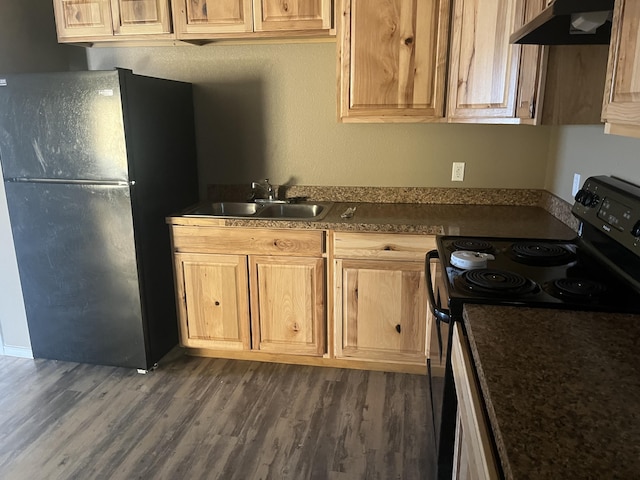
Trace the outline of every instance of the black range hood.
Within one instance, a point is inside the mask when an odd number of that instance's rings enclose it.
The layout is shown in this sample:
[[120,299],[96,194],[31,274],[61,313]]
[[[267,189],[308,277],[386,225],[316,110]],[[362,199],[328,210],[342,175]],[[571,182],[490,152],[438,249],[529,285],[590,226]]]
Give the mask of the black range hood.
[[606,21],[592,33],[585,33],[572,27],[572,15],[594,12],[609,12],[613,10],[615,0],[556,0],[548,6],[537,16],[511,35],[509,43],[525,44],[548,45],[606,44],[610,43],[611,27],[611,21]]

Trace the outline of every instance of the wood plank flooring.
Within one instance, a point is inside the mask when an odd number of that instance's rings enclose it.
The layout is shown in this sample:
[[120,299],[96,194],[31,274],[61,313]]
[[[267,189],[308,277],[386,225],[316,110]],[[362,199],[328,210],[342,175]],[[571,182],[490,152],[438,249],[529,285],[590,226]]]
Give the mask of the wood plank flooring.
[[433,479],[435,460],[427,380],[425,376],[191,357],[176,350],[161,362],[157,369],[144,376],[128,369],[43,360],[31,360],[0,356],[0,478],[4,480],[73,479],[133,479],[346,480]]

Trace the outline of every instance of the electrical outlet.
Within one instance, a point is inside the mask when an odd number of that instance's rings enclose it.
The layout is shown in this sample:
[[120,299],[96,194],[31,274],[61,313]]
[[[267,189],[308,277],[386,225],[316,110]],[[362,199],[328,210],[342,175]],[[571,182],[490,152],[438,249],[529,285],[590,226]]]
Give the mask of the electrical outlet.
[[452,171],[452,176],[451,180],[454,181],[463,181],[464,179],[465,162],[453,162]]
[[572,197],[576,197],[575,196],[580,188],[581,184],[581,175],[578,173],[574,173],[573,183],[572,188]]

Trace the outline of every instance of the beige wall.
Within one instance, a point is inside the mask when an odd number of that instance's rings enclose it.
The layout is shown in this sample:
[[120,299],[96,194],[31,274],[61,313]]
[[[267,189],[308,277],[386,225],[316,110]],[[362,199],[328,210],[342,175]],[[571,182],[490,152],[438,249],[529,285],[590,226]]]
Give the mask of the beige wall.
[[[0,19],[0,74],[6,73],[67,70],[70,64],[83,64],[84,55],[71,47],[57,45],[51,0],[32,0],[28,2],[4,0],[2,4]],[[31,356],[31,348],[13,244],[3,182],[0,182],[0,249],[3,253],[0,257],[0,335],[0,353],[22,356]]]
[[[132,69],[137,73],[194,82],[201,183],[244,183],[266,177],[278,184],[289,182],[308,185],[424,186],[543,188],[550,129],[516,126],[405,124],[338,124],[336,118],[336,86],[335,43],[305,44],[210,45],[198,47],[96,48],[87,51],[90,69],[106,69],[118,66]],[[450,182],[453,161],[467,162],[465,182]]]
[[631,182],[640,185],[640,140],[636,139],[604,134],[602,125],[595,126],[567,126],[554,128],[551,137],[546,185],[546,189],[569,202],[572,202],[571,191],[574,173],[580,173],[582,183],[588,176],[599,175],[614,175]]

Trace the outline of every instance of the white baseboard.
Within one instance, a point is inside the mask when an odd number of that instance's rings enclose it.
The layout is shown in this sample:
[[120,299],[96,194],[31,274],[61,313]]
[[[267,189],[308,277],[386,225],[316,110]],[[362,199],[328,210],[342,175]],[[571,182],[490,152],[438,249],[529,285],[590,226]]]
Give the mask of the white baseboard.
[[33,354],[31,348],[5,345],[3,346],[0,345],[0,348],[3,355],[24,358],[33,359]]

